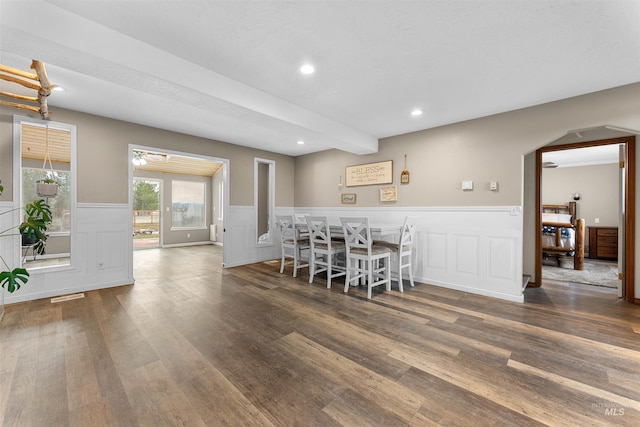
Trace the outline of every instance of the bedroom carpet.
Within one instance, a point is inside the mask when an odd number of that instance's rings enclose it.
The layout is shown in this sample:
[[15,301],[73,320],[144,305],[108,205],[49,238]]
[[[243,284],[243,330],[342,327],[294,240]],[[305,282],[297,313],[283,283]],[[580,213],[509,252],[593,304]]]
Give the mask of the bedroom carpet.
[[573,259],[567,258],[566,260],[561,259],[561,266],[557,268],[555,260],[551,262],[552,266],[543,261],[542,276],[543,280],[545,279],[585,284],[610,288],[617,288],[618,282],[617,276],[618,272],[616,263],[612,262],[585,259],[585,266],[584,270],[573,270]]

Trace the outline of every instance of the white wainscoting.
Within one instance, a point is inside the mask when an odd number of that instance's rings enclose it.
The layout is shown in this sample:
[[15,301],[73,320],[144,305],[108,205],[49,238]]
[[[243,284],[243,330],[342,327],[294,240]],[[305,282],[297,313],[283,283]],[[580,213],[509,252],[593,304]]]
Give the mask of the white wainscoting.
[[[341,216],[369,216],[372,223],[387,224],[401,224],[407,215],[421,217],[421,224],[418,228],[414,257],[414,272],[416,279],[420,282],[503,299],[522,302],[522,210],[520,206],[505,207],[369,208],[345,207],[330,208],[277,207],[274,214],[311,214],[326,215],[335,221]],[[31,271],[30,281],[14,294],[3,295],[5,304],[133,283],[133,255],[130,210],[126,204],[78,204],[75,239],[72,243],[72,266]],[[225,256],[225,268],[280,258],[280,249],[278,233],[273,229],[273,244],[266,246],[258,245],[256,241],[255,210],[253,206],[230,206],[225,220],[226,231],[224,248]],[[20,256],[20,240],[16,239],[0,239],[0,252],[11,265],[16,265]],[[16,220],[10,215],[0,215],[0,226],[7,228]],[[11,209],[12,203],[2,202],[0,211]]]
[[523,219],[521,206],[506,206],[504,207],[489,207],[375,208],[340,207],[336,208],[295,208],[296,214],[300,213],[326,215],[332,220],[337,221],[340,216],[368,216],[371,223],[384,224],[402,224],[406,216],[414,216],[422,218],[417,229],[413,260],[415,279],[420,282],[463,291],[519,302],[524,300],[522,292],[522,271]]
[[[224,247],[225,267],[232,267],[281,258],[281,247],[279,234],[275,228],[275,224],[272,224],[270,233],[272,238],[270,245],[258,245],[256,234],[256,212],[254,206],[229,206],[228,213],[225,211],[225,225],[226,229],[224,237]],[[275,208],[274,215],[287,214],[293,214],[293,207],[287,208]],[[218,233],[222,232],[219,228]]]
[[[130,210],[126,204],[95,204],[79,203],[77,209],[76,228],[75,239],[72,239],[71,260],[70,266],[30,270],[30,281],[13,294],[6,294],[5,303],[12,303],[129,284],[133,284],[131,221]],[[9,251],[10,257],[19,257],[20,243],[17,239]]]

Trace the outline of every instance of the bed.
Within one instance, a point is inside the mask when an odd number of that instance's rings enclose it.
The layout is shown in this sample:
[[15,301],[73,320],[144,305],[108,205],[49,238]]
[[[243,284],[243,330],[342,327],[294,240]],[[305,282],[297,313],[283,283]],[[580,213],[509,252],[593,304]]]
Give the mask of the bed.
[[576,219],[576,202],[571,202],[566,205],[543,205],[542,208],[541,220],[542,224],[541,237],[542,254],[544,259],[555,259],[559,267],[560,265],[560,256],[567,256],[573,258],[573,268],[581,271],[584,267],[584,246],[585,224],[583,219]]

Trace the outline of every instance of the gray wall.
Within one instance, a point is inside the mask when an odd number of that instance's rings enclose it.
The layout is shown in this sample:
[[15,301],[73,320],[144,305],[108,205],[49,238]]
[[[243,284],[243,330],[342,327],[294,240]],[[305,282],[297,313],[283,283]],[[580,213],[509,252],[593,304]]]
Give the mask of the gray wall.
[[[294,182],[294,161],[292,157],[244,147],[218,141],[186,135],[68,110],[51,106],[52,116],[56,121],[77,126],[77,140],[78,172],[77,197],[78,203],[113,203],[128,204],[128,144],[134,144],[228,159],[230,160],[230,205],[253,206],[253,158],[259,157],[276,161],[276,206],[293,206]],[[0,200],[12,200],[12,164],[13,148],[12,127],[13,115],[35,116],[13,108],[0,106],[0,178],[5,188]]]
[[[620,194],[619,183],[619,169],[617,164],[598,165],[549,169],[543,169],[542,178],[542,204],[565,204],[571,200],[571,195],[576,192],[580,193],[582,197],[577,203],[577,217],[585,219],[586,226],[618,226],[619,221],[618,216],[619,211],[618,207]],[[599,225],[595,223],[595,217],[600,219]]]
[[[336,150],[297,157],[295,173],[295,207],[340,206],[339,176],[344,177],[345,166],[393,159],[394,181],[398,191],[398,201],[390,205],[411,207],[432,206],[523,206],[523,274],[530,274],[535,282],[535,150],[557,140],[572,130],[608,125],[640,131],[640,82],[590,94],[432,129],[381,139],[379,153],[366,156],[357,156]],[[378,200],[379,185],[359,187],[345,187],[343,192],[357,194],[357,206],[390,206]],[[411,183],[404,185],[398,183],[406,153],[407,167],[411,174]],[[475,189],[471,192],[463,192],[460,188],[462,180],[474,180]],[[489,181],[499,181],[499,191],[491,192],[488,188]],[[636,227],[636,241],[640,242],[640,227]],[[640,251],[636,251],[636,264],[640,266]],[[636,219],[640,218],[640,207]]]
[[[549,169],[543,169],[541,181],[541,196],[543,204],[565,204],[572,200],[571,195],[576,192],[581,194],[581,198],[577,203],[577,217],[585,219],[586,226],[610,226],[617,227],[619,223],[619,202],[620,194],[619,173],[620,169],[617,164],[598,165]],[[589,235],[588,229],[585,238],[585,245],[589,248]],[[599,223],[595,224],[595,218],[599,218]]]
[[[398,199],[395,206],[506,206],[523,204],[523,156],[563,136],[570,130],[586,128],[608,124],[630,129],[640,129],[640,83],[533,107],[380,140],[378,154],[359,156],[335,150],[297,157],[295,173],[295,207],[340,206],[338,186],[339,176],[344,180],[345,167],[365,163],[393,160],[394,185],[397,185]],[[344,187],[343,193],[357,193],[357,206],[386,206],[378,200],[379,186]],[[405,185],[398,183],[406,153],[407,167],[411,174],[411,182]],[[473,192],[463,192],[460,188],[462,180],[473,180],[475,188]],[[499,192],[490,192],[488,187],[490,181],[499,181]],[[528,178],[535,180],[535,175]]]

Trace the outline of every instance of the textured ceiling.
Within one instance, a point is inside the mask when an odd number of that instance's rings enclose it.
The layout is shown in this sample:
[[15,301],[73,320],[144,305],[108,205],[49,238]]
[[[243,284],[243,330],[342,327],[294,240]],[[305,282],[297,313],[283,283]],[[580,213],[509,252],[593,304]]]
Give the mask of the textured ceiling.
[[[33,58],[45,61],[51,81],[68,89],[49,98],[52,112],[56,106],[291,155],[297,155],[335,148],[356,153],[376,152],[378,138],[420,130],[539,104],[640,81],[640,1],[438,1],[241,1],[64,1],[1,0],[0,5],[0,63],[26,70]],[[316,74],[304,77],[296,69],[307,60],[316,66]],[[408,113],[416,107],[425,110],[423,116],[413,117]]]

